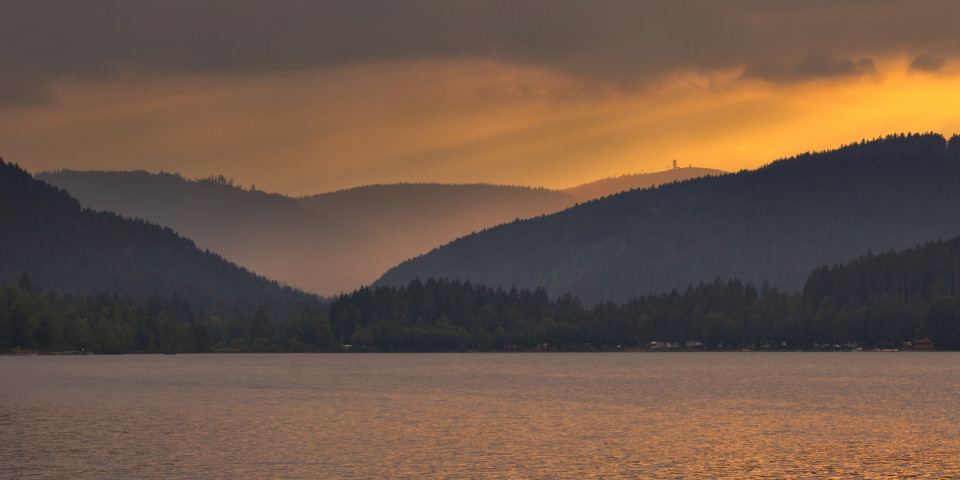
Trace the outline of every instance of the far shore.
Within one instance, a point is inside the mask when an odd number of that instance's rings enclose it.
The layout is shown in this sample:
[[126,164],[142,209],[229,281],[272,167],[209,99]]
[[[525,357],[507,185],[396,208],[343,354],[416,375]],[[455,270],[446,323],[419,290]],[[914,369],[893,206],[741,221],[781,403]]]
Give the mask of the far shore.
[[6,352],[0,352],[0,356],[82,356],[105,355],[111,356],[120,355],[178,355],[213,354],[220,355],[243,354],[397,354],[435,354],[458,353],[483,354],[490,353],[561,353],[649,353],[653,354],[688,353],[896,353],[919,352],[945,352],[942,350],[905,348],[903,349],[838,349],[834,350],[816,349],[807,350],[795,349],[640,349],[605,350],[507,350],[485,351],[478,350],[448,351],[427,351],[423,352],[409,351],[394,351],[388,352],[376,350],[304,351],[222,351],[200,352],[134,352],[112,353],[98,353],[87,351],[54,351],[50,352],[33,350],[14,350]]

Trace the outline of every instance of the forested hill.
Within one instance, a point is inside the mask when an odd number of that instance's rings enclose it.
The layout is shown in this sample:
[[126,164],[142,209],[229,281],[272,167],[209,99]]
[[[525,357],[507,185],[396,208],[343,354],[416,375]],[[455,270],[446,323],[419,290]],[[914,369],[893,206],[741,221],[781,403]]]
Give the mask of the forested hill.
[[456,280],[415,279],[405,286],[366,288],[338,297],[329,308],[333,333],[358,345],[389,351],[480,349],[610,350],[619,347],[661,348],[666,341],[680,346],[691,340],[696,348],[721,349],[803,349],[826,350],[865,348],[901,349],[905,343],[925,339],[921,347],[956,350],[960,348],[960,236],[895,252],[868,253],[849,263],[819,267],[809,275],[803,292],[786,293],[765,283],[759,288],[736,279],[701,282],[679,291],[638,296],[622,303],[602,302],[588,309],[568,293],[552,300],[543,288],[504,290]]
[[388,268],[466,234],[509,221],[558,211],[576,203],[573,197],[560,192],[542,189],[488,185],[401,184],[369,186],[298,198],[238,187],[224,177],[190,180],[171,173],[80,171],[41,172],[37,177],[69,191],[87,207],[142,219],[169,227],[200,245],[256,272],[322,295],[334,295],[371,283]]
[[65,192],[35,179],[16,165],[0,162],[0,283],[16,285],[25,271],[34,284],[50,289],[87,294],[109,292],[142,297],[177,294],[196,305],[294,302],[317,305],[317,298],[256,275],[211,253],[198,250],[192,241],[181,237],[171,230],[141,221],[122,218],[114,214],[97,212],[81,208],[80,203]]
[[223,177],[189,181],[177,174],[165,173],[154,174],[142,171],[116,172],[94,171],[84,172],[64,170],[37,174],[38,178],[65,189],[86,207],[141,219],[167,227],[192,240],[201,248],[210,250],[254,272],[315,293],[331,295],[369,281],[386,267],[367,273],[362,265],[350,264],[346,259],[352,251],[369,252],[367,262],[388,262],[380,252],[385,250],[377,235],[352,223],[340,222],[299,205],[295,199],[254,189],[239,188]]
[[764,280],[793,292],[801,289],[808,273],[818,265],[845,261],[866,252],[903,248],[960,233],[960,142],[955,135],[948,150],[946,140],[937,134],[901,135],[846,146],[834,151],[804,154],[775,162],[761,169],[680,182],[653,189],[632,191],[586,203],[554,215],[508,224],[465,237],[391,269],[377,283],[400,286],[415,278],[459,278],[494,286],[545,287],[552,296],[572,291],[586,302],[624,299],[651,292],[662,292],[716,278],[737,278],[760,285]]
[[371,283],[390,267],[465,235],[507,222],[557,212],[593,195],[600,196],[701,172],[697,169],[682,168],[667,172],[622,177],[578,187],[576,194],[540,188],[481,184],[441,184],[411,183],[371,185],[297,198],[240,187],[224,177],[190,180],[171,173],[79,171],[66,170],[38,173],[36,177],[67,190],[86,207],[144,219],[168,227],[236,263],[254,271],[316,293],[332,295]]

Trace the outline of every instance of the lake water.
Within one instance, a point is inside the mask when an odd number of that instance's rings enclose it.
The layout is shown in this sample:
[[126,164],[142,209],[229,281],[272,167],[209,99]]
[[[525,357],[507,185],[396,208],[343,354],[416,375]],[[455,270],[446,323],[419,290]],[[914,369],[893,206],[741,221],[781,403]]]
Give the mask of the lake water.
[[420,479],[465,478],[960,478],[960,353],[852,353],[820,353],[262,354],[258,355],[0,356],[0,478],[239,478]]

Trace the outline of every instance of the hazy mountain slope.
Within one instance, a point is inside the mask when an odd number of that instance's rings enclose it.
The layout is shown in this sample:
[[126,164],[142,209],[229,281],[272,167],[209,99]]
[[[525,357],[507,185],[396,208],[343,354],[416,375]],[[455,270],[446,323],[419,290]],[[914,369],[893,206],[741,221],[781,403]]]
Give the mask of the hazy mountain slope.
[[285,196],[235,187],[224,179],[188,180],[174,174],[140,172],[91,172],[65,171],[39,173],[37,177],[69,191],[86,207],[149,220],[171,228],[206,248],[259,273],[318,294],[333,295],[369,284],[393,266],[460,237],[507,222],[558,212],[591,195],[604,196],[626,189],[667,182],[690,175],[705,175],[715,170],[682,168],[671,171],[607,179],[575,188],[576,194],[539,188],[478,184],[406,184],[372,185],[294,199]]
[[379,253],[384,250],[376,235],[358,228],[355,224],[338,222],[301,207],[296,200],[280,195],[241,189],[220,181],[191,181],[174,174],[138,172],[91,172],[62,171],[37,174],[38,178],[65,189],[80,200],[84,206],[135,218],[141,218],[166,226],[195,241],[199,247],[206,248],[258,273],[313,292],[330,295],[352,285],[358,285],[378,273],[368,272],[350,261],[350,251],[359,250],[369,252],[371,262],[387,263],[393,259]]
[[255,275],[211,253],[198,250],[193,242],[157,225],[123,218],[113,214],[82,209],[79,202],[63,191],[35,179],[15,165],[0,162],[0,282],[16,284],[24,270],[34,283],[46,288],[85,293],[114,292],[139,296],[179,294],[199,305],[221,302],[316,301],[315,297],[282,287],[278,283]]
[[389,270],[377,283],[399,286],[416,277],[461,278],[496,286],[546,287],[552,294],[574,292],[587,301],[607,299],[621,300],[643,293],[669,290],[721,276],[759,283],[766,279],[786,289],[799,291],[807,274],[817,265],[850,259],[866,251],[899,248],[960,233],[960,155],[946,149],[944,137],[931,134],[893,137],[816,154],[804,154],[757,170],[681,182],[649,190],[636,190],[583,204],[554,215],[508,224],[458,240]]
[[402,261],[427,252],[456,238],[518,219],[525,219],[558,212],[579,202],[635,188],[642,188],[687,178],[723,173],[717,170],[694,168],[679,168],[672,171],[633,175],[597,181],[562,191],[525,187],[482,184],[395,184],[366,186],[300,198],[300,204],[325,216],[343,223],[352,223],[384,239],[395,258],[393,262],[382,265],[380,273]]
[[722,175],[727,172],[714,169],[695,167],[681,167],[659,172],[625,175],[603,179],[563,190],[564,192],[574,196],[580,201],[585,201],[634,189],[643,189],[678,181],[708,176]]
[[367,186],[301,198],[300,205],[341,222],[351,222],[385,239],[394,258],[392,262],[381,264],[379,272],[369,279],[369,283],[389,268],[402,261],[421,254],[459,237],[519,218],[528,218],[559,211],[575,204],[575,198],[562,192],[524,187],[479,184],[465,185],[431,184],[392,184]]
[[40,173],[37,177],[68,190],[87,207],[151,221],[170,227],[198,244],[259,273],[320,294],[332,295],[370,283],[390,267],[463,235],[505,222],[557,211],[574,204],[573,197],[557,191],[509,186],[416,184],[375,185],[297,199],[234,187],[223,180],[192,181],[173,174],[152,174],[145,172],[90,172],[60,171]]

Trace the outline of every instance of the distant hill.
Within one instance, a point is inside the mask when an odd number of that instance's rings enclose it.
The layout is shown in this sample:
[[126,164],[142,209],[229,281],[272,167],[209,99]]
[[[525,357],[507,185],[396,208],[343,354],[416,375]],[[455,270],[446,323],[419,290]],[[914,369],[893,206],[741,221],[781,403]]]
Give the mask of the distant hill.
[[126,219],[113,214],[83,209],[78,201],[66,192],[35,179],[17,166],[0,161],[0,283],[16,285],[25,271],[33,283],[43,288],[85,294],[109,292],[143,297],[176,293],[198,306],[224,303],[303,302],[317,304],[317,298],[256,275],[214,254],[197,249],[194,243],[169,229],[142,221]]
[[722,175],[726,172],[720,170],[688,166],[690,167],[679,167],[659,172],[623,175],[599,180],[563,190],[563,192],[570,194],[580,201],[586,201],[630,190],[648,188],[679,181],[702,177]]
[[486,185],[405,184],[362,187],[298,199],[235,187],[222,177],[208,180],[188,180],[176,174],[137,172],[83,172],[64,170],[40,173],[36,177],[70,191],[86,207],[159,223],[193,240],[202,248],[207,248],[258,273],[322,295],[335,295],[370,283],[390,267],[463,235],[505,222],[560,210],[575,203],[573,198],[560,192],[540,189]]
[[369,284],[393,266],[460,237],[507,222],[557,212],[576,204],[592,192],[600,197],[627,188],[672,180],[682,173],[699,174],[701,169],[678,169],[672,172],[631,176],[580,186],[577,194],[540,188],[479,184],[415,184],[409,183],[365,186],[299,198],[242,189],[223,177],[192,181],[172,173],[81,171],[42,172],[36,177],[69,191],[87,207],[160,223],[195,241],[201,248],[207,248],[258,273],[319,294],[333,295]]
[[70,192],[85,206],[96,210],[113,212],[123,216],[143,219],[169,227],[197,244],[258,273],[315,293],[331,295],[348,285],[360,284],[369,276],[376,275],[346,261],[349,252],[358,250],[369,252],[368,262],[390,262],[381,252],[385,249],[376,233],[364,230],[352,222],[340,222],[301,206],[294,198],[231,186],[224,178],[194,181],[169,173],[153,174],[141,171],[125,172],[82,172],[65,170],[51,173],[40,173],[37,177]]
[[352,224],[381,239],[381,256],[376,263],[368,261],[374,252],[357,248],[337,252],[347,264],[366,273],[362,282],[356,283],[345,291],[370,283],[389,268],[404,260],[423,254],[438,246],[462,236],[507,222],[559,211],[575,204],[574,198],[562,192],[538,188],[481,184],[391,184],[366,186],[306,197],[297,200],[301,206],[339,222]]
[[674,183],[647,190],[636,190],[592,201],[553,215],[507,224],[465,237],[391,269],[376,283],[400,287],[415,278],[460,278],[493,286],[544,287],[553,295],[571,291],[587,302],[609,299],[620,300],[650,292],[661,292],[716,278],[737,278],[759,284],[766,280],[787,290],[800,291],[808,273],[819,264],[845,261],[871,249],[875,251],[909,247],[917,243],[960,234],[960,157],[955,136],[949,147],[940,134],[895,135],[826,152],[805,154],[773,163],[761,169]]

